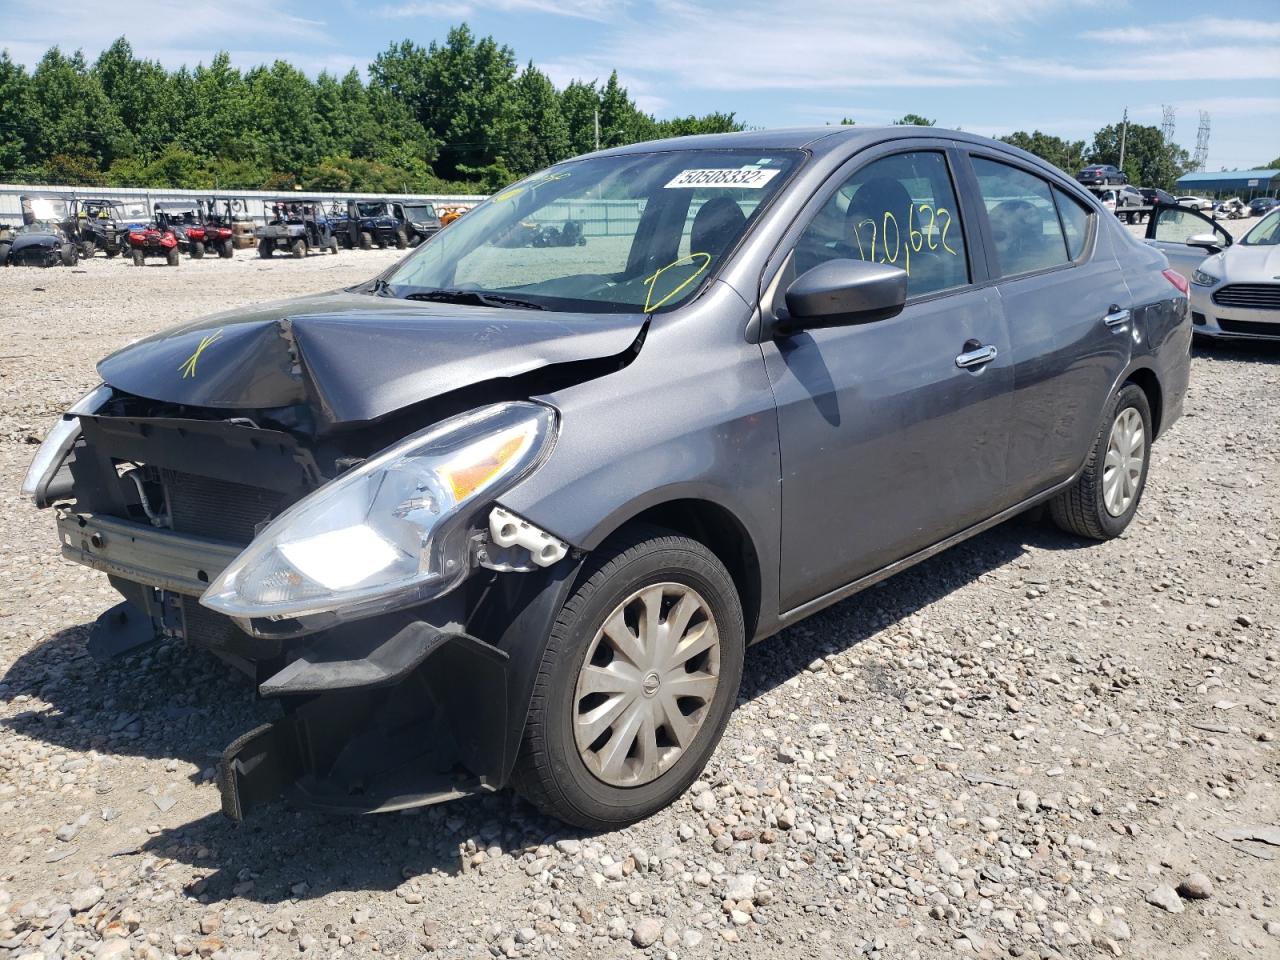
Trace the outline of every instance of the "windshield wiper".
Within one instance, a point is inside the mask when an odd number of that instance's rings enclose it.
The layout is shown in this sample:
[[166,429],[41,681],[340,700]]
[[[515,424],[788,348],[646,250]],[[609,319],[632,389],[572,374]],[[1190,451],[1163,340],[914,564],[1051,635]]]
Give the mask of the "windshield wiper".
[[367,286],[368,291],[374,295],[379,296],[386,296],[391,294],[390,285],[387,280],[380,278],[376,278],[369,282]]
[[548,309],[545,305],[520,298],[501,294],[459,289],[438,289],[409,293],[404,298],[410,300],[452,303],[490,307],[515,307],[524,309],[541,310]]

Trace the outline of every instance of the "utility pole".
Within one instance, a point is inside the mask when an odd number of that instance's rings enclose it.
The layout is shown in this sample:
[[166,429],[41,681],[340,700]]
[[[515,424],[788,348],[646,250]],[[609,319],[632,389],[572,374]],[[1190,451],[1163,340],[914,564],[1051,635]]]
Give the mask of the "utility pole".
[[598,106],[594,112],[594,134],[595,150],[600,150],[600,137],[599,114]]
[[1127,106],[1124,110],[1122,125],[1122,132],[1120,148],[1120,157],[1118,166],[1123,172],[1126,149],[1128,118],[1127,120]]

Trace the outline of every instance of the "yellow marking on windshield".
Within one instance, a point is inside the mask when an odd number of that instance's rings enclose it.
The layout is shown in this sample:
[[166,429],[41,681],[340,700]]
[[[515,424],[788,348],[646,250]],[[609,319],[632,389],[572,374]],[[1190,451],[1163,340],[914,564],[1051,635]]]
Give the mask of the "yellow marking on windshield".
[[[644,281],[647,285],[646,301],[643,307],[643,312],[647,313],[659,308],[672,300],[695,280],[708,268],[713,258],[711,254],[704,252],[693,252],[659,269]],[[667,271],[685,264],[691,264],[699,258],[703,258],[702,262],[692,274],[667,294],[655,303],[651,303],[655,285],[660,276]]]
[[223,330],[219,329],[214,334],[203,337],[193,353],[180,367],[181,379],[195,378],[198,360],[204,351],[212,344],[221,338]]
[[571,173],[565,172],[556,174],[551,174],[535,180],[513,186],[497,194],[492,198],[495,203],[503,202],[515,198],[530,188],[546,183],[567,179]]

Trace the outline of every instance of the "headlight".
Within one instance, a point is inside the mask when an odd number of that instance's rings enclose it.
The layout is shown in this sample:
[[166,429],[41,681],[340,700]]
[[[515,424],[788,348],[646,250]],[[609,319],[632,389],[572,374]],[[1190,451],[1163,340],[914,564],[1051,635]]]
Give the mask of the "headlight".
[[1213,274],[1207,272],[1198,267],[1192,274],[1191,283],[1202,286],[1211,286],[1220,282],[1221,278]]
[[80,426],[78,415],[96,413],[111,396],[111,388],[103,384],[95,388],[70,407],[54,424],[38,449],[21,484],[21,495],[32,500],[36,506],[41,508],[49,506],[46,496],[47,487],[61,466],[80,435]]
[[497,404],[443,422],[395,444],[306,497],[274,519],[213,582],[199,600],[204,606],[234,618],[280,620],[328,615],[326,621],[354,619],[417,603],[447,593],[467,575],[470,563],[468,533],[477,512],[539,464],[555,439],[556,413],[544,405],[522,402]]

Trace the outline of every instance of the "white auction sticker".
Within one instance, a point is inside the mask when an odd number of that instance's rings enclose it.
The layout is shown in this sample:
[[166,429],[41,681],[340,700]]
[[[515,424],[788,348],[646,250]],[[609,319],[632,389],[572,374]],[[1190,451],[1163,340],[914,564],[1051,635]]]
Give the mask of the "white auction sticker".
[[742,169],[720,168],[718,169],[693,169],[683,171],[665,185],[666,189],[713,187],[757,189],[763,187],[781,171],[774,169]]

